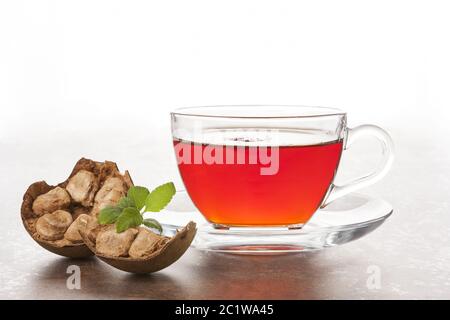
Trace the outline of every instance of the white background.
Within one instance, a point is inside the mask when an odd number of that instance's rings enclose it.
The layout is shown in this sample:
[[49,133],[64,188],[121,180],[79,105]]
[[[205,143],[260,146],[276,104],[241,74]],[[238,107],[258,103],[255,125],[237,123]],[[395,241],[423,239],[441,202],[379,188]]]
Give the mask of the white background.
[[[397,145],[397,168],[407,161],[414,171],[445,165],[448,128],[450,75],[449,7],[446,1],[150,1],[2,1],[0,6],[0,134],[2,185],[14,182],[21,192],[31,182],[45,178],[50,184],[64,180],[76,159],[84,156],[100,160],[116,160],[122,168],[129,168],[137,183],[145,184],[177,178],[170,143],[169,110],[183,106],[219,104],[301,104],[339,107],[349,112],[349,126],[372,122],[388,129]],[[381,188],[394,181],[400,186],[411,183],[395,181],[395,170]],[[20,196],[8,200],[15,204]],[[432,164],[432,158],[441,162]],[[431,155],[425,159],[419,155]]]

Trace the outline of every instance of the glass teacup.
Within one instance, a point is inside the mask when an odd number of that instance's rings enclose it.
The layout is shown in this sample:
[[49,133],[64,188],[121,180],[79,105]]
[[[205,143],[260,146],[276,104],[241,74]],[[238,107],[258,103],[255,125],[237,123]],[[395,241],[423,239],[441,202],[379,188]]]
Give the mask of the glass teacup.
[[[393,142],[385,130],[373,125],[362,125],[351,129],[346,126],[346,113],[338,109],[318,107],[292,106],[212,106],[181,108],[172,113],[172,135],[179,170],[187,192],[195,205],[205,218],[216,227],[224,228],[235,227],[281,227],[298,228],[304,225],[319,209],[334,200],[356,190],[374,183],[385,175],[393,162]],[[382,160],[378,167],[370,174],[359,178],[345,185],[336,185],[334,182],[343,150],[347,149],[355,139],[368,135],[377,138],[382,147]]]

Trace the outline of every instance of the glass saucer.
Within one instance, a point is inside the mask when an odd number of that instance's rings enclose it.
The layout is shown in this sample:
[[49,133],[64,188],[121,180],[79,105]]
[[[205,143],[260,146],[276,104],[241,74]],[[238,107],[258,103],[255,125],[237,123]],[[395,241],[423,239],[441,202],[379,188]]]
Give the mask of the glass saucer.
[[177,229],[185,225],[191,220],[197,223],[198,230],[192,246],[198,249],[212,251],[239,254],[276,254],[311,251],[344,244],[362,237],[379,227],[393,212],[392,206],[384,200],[356,193],[350,194],[336,200],[325,208],[321,209],[300,229],[290,229],[286,227],[233,228],[225,229],[217,229],[207,222],[193,204],[185,191],[178,191],[169,205],[161,212],[152,214],[163,226],[165,235],[172,236]]

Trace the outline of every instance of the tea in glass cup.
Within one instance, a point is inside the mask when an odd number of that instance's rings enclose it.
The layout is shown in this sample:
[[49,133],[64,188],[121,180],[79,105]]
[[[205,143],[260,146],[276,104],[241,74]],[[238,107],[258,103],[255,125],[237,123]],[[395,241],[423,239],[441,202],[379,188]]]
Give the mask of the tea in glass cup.
[[[284,226],[294,228],[302,227],[321,206],[325,206],[333,200],[377,181],[388,171],[393,159],[393,146],[389,135],[382,129],[372,125],[364,125],[351,129],[346,126],[346,113],[338,109],[317,107],[291,106],[217,106],[182,108],[172,113],[172,135],[179,171],[187,192],[195,205],[205,218],[216,227],[265,227]],[[334,184],[342,153],[360,135],[373,135],[381,142],[383,159],[379,166],[372,174],[358,179],[344,186]]]

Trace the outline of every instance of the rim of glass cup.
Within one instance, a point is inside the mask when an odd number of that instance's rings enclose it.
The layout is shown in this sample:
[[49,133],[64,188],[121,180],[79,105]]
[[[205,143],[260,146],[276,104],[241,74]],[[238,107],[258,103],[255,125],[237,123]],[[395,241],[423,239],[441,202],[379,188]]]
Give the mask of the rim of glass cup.
[[[346,112],[340,109],[332,107],[297,105],[223,105],[201,106],[194,106],[177,108],[171,112],[172,115],[213,118],[232,118],[255,119],[269,119],[292,118],[307,118],[333,116],[346,115]],[[262,113],[258,115],[249,115],[243,114],[245,109],[252,112]],[[279,114],[285,111],[293,112],[288,115]],[[268,115],[263,115],[264,112],[268,112]],[[269,114],[271,112],[275,113],[272,115]]]

